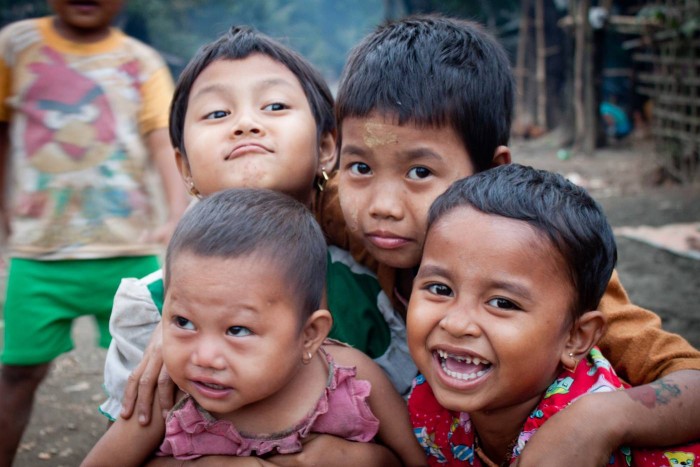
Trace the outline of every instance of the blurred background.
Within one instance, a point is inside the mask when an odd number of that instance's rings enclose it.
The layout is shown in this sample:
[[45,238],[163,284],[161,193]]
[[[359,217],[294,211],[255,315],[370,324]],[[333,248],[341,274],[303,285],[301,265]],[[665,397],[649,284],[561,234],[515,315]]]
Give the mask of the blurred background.
[[[309,59],[335,89],[349,49],[381,22],[412,14],[434,12],[480,21],[503,43],[511,58],[517,90],[511,144],[514,161],[562,173],[591,192],[603,206],[617,234],[619,252],[618,273],[633,302],[659,313],[665,329],[681,334],[700,348],[700,118],[700,2],[696,0],[663,0],[655,2],[630,0],[455,0],[451,1],[397,0],[128,0],[116,26],[159,50],[176,78],[198,48],[235,24],[248,24],[286,43]],[[96,411],[104,396],[101,388],[104,351],[94,346],[94,332],[89,322],[79,321],[75,331],[76,350],[56,360],[52,373],[38,392],[35,410],[16,459],[16,467],[77,465],[104,430],[106,421]],[[0,25],[50,13],[45,0],[0,0]],[[0,332],[4,294],[4,264],[0,237]]]

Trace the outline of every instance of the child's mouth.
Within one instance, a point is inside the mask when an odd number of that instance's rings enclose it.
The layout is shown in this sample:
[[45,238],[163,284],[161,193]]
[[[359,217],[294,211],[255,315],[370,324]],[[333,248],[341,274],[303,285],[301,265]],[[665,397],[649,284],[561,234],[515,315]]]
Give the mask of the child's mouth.
[[473,380],[479,378],[487,373],[491,368],[491,363],[483,359],[476,357],[454,355],[438,349],[436,352],[440,365],[444,373],[449,376],[456,379],[467,381]]

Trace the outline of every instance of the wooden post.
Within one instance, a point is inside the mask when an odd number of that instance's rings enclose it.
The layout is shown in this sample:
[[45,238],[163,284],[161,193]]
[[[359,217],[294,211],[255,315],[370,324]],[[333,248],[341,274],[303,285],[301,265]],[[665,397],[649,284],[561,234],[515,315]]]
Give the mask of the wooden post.
[[547,52],[545,35],[544,12],[544,0],[536,0],[535,7],[536,54],[536,72],[537,94],[537,110],[535,116],[535,124],[543,128],[548,128],[547,123],[547,98],[546,75],[546,56]]
[[526,96],[527,80],[529,76],[529,71],[527,67],[527,55],[530,32],[530,10],[531,0],[523,0],[521,4],[521,13],[516,60],[516,66],[514,71],[516,79],[516,128],[521,128],[531,123],[532,119],[526,104]]

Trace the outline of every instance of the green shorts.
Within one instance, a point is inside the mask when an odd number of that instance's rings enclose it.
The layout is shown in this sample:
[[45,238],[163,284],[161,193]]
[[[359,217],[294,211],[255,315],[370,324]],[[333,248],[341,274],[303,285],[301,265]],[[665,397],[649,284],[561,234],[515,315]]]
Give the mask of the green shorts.
[[94,315],[99,329],[99,346],[107,348],[110,342],[109,321],[115,293],[123,277],[142,277],[160,268],[157,256],[139,256],[102,259],[46,261],[12,258],[8,270],[6,299],[4,307],[5,334],[2,362],[9,365],[35,365],[49,362],[61,354],[74,349],[71,333],[73,320],[83,315]]

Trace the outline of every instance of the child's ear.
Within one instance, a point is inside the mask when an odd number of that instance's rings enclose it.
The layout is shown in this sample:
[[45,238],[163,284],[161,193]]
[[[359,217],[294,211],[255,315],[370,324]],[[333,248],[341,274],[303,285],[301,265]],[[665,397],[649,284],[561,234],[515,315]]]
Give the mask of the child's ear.
[[323,169],[329,174],[335,170],[337,162],[336,140],[336,136],[335,132],[326,132],[321,137],[319,144],[319,162],[317,171],[317,175],[321,176]]
[[494,155],[492,159],[491,168],[496,167],[501,165],[510,164],[511,162],[511,155],[509,147],[502,145],[498,146],[494,152]]
[[304,354],[310,353],[312,356],[316,352],[328,335],[332,326],[333,322],[332,316],[328,310],[322,309],[314,312],[306,321],[302,330],[302,334],[304,350]]
[[561,355],[561,362],[564,368],[573,371],[581,360],[584,359],[589,352],[597,343],[603,334],[606,323],[606,317],[602,312],[596,310],[585,313],[576,320],[569,333],[569,337]]

